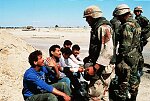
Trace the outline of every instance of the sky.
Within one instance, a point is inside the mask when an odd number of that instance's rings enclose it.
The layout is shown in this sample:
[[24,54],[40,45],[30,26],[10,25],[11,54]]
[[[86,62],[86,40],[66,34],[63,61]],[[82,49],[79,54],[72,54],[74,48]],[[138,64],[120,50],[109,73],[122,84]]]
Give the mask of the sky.
[[142,6],[144,11],[143,15],[150,19],[150,10],[149,12],[150,6],[150,0],[0,0],[0,26],[3,27],[19,27],[28,26],[30,25],[36,27],[53,27],[56,25],[63,27],[78,27],[88,26],[87,22],[86,22],[84,17],[83,19],[83,13],[85,9],[89,6],[94,5],[99,6],[103,13],[103,16],[107,18],[109,21],[112,17],[112,13],[116,6],[120,4],[127,4],[131,9],[133,12],[134,7],[138,6]]

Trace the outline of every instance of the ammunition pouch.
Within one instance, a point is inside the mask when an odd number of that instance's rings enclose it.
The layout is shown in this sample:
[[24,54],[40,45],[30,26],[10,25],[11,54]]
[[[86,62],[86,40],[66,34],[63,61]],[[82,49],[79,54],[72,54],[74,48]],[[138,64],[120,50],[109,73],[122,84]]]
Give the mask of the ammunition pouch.
[[124,58],[125,64],[126,62],[129,66],[133,67],[131,66],[138,64],[140,56],[140,55],[136,48],[134,48],[131,52],[127,53],[128,54],[124,56]]

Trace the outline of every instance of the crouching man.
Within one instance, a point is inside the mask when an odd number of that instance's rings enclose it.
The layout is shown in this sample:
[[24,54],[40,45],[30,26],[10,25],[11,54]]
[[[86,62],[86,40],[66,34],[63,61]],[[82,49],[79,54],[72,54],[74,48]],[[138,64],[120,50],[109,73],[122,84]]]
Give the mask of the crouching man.
[[70,95],[71,95],[71,91],[66,84],[66,83],[61,82],[52,84],[52,85],[47,84],[46,79],[46,75],[52,76],[51,75],[44,66],[44,61],[42,57],[42,52],[38,50],[36,50],[30,54],[28,60],[29,58],[29,62],[31,66],[28,70],[27,69],[24,75],[23,82],[23,88],[22,93],[25,101],[58,101],[57,97],[61,97],[59,98],[66,100],[64,101],[69,101],[71,100]]
[[92,66],[87,66],[86,64],[85,68],[85,72],[84,77],[87,79],[85,80],[90,80],[90,83],[88,87],[88,93],[89,101],[109,101],[109,86],[111,81],[115,76],[114,69],[114,65],[104,66],[101,65],[99,68],[100,69],[94,69],[96,68],[91,65]]

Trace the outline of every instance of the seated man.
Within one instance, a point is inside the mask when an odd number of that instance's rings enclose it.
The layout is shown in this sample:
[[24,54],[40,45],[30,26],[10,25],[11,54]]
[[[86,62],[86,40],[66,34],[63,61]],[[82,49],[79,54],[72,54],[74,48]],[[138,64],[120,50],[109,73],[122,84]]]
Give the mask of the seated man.
[[33,52],[29,55],[29,62],[31,66],[28,70],[27,69],[24,75],[23,82],[23,88],[22,93],[25,101],[58,101],[57,97],[56,96],[62,97],[65,101],[69,101],[71,100],[70,95],[71,95],[71,91],[66,84],[67,83],[62,83],[62,82],[49,85],[46,81],[45,75],[48,74],[50,75],[46,68],[44,66],[44,61],[42,57],[42,52],[38,50],[37,50]]
[[68,66],[66,67],[71,67],[70,70],[71,68],[72,72],[79,72],[77,71],[82,72],[83,71],[83,67],[73,61],[70,57],[72,54],[73,56],[71,49],[69,48],[64,48],[62,51],[62,56],[64,57],[60,57],[64,59],[62,60],[64,60],[66,65]]
[[63,47],[61,49],[62,52],[62,49],[67,48],[65,47],[71,48],[72,44],[73,43],[69,40],[65,40],[63,44]]
[[[49,65],[50,61],[50,60],[54,60],[54,64],[57,65],[52,67],[52,68],[54,71],[57,77],[58,75],[58,78],[55,78],[59,81],[57,82],[66,82],[69,86],[70,80],[71,82],[71,83],[74,87],[75,91],[79,93],[77,94],[80,94],[80,91],[81,85],[77,78],[75,77],[74,76],[72,71],[74,71],[74,69],[70,69],[70,67],[68,67],[68,66],[65,62],[64,58],[62,58],[63,56],[61,58],[61,54],[60,47],[59,45],[52,45],[49,49],[50,58],[49,56],[47,59],[47,65]],[[69,80],[67,79],[65,78],[69,78]],[[63,51],[65,49],[64,47]],[[69,54],[68,58],[70,56]],[[69,49],[71,48],[66,48]],[[69,53],[70,55],[70,52]]]
[[83,67],[82,67],[79,65],[75,63],[69,58],[72,53],[71,49],[69,48],[64,48],[62,51],[62,55],[61,59],[66,63],[64,64],[68,67],[64,67],[64,72],[67,76],[68,77],[70,78],[71,82],[71,83],[73,86],[76,93],[81,95],[84,96],[85,96],[86,92],[84,88],[83,89],[78,79],[80,77],[78,75],[79,73],[84,71]]
[[79,55],[80,53],[80,49],[79,45],[76,44],[72,46],[72,54],[70,55],[70,59],[74,62],[79,65],[83,65],[84,64],[82,60]]
[[[60,46],[58,45],[52,45],[49,49],[49,51],[50,57],[47,58],[45,64],[48,70],[52,72],[53,76],[49,78],[51,83],[52,81],[53,83],[58,82],[66,82],[69,87],[70,87],[70,79],[67,77],[66,76],[62,71],[63,71],[62,65],[65,65],[61,63],[64,63],[60,61],[63,61],[59,59],[61,58],[61,55]],[[53,63],[53,67],[52,65]]]

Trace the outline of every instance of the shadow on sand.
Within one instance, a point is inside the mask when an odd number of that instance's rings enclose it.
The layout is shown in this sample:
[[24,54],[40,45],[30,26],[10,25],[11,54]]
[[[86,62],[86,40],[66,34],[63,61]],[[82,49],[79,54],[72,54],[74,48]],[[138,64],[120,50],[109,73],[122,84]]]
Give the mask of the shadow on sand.
[[150,74],[150,64],[144,63],[144,67],[148,69],[147,71],[146,69],[146,73]]
[[149,68],[150,70],[150,64],[144,63],[144,67]]

